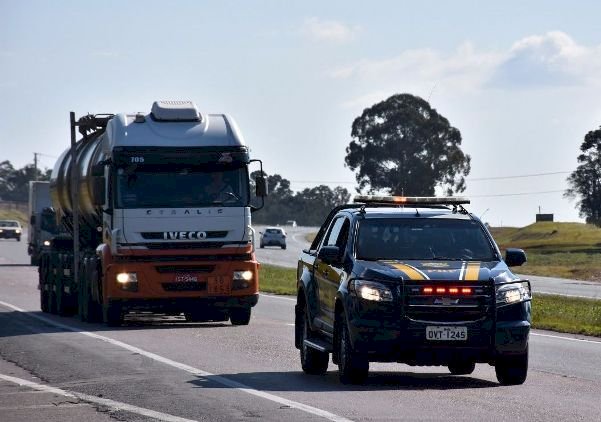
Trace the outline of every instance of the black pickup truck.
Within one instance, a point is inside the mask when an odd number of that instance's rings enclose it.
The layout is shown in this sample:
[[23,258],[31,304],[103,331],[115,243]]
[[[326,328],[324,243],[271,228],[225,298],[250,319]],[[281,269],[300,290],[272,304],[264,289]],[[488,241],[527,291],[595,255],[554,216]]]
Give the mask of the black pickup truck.
[[308,374],[324,374],[327,370],[330,352],[334,364],[338,364],[340,380],[344,383],[361,383],[367,378],[370,362],[400,362],[412,365],[446,365],[452,375],[472,374],[476,362],[494,365],[498,381],[505,385],[522,384],[528,375],[528,342],[531,319],[531,288],[529,282],[512,273],[509,267],[522,265],[527,259],[521,249],[507,249],[504,259],[485,225],[462,206],[470,201],[464,198],[416,197],[357,197],[354,204],[343,205],[332,210],[309,248],[301,253],[297,270],[297,303],[295,309],[295,346],[299,349],[302,368]]

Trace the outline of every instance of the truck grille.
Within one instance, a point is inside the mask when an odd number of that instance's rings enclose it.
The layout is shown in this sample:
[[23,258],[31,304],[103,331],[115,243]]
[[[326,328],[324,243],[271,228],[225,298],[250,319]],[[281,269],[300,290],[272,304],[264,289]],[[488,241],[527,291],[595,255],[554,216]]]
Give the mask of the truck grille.
[[[165,238],[164,232],[142,232],[141,235],[143,239],[148,240],[164,240]],[[228,231],[206,231],[206,238],[211,239],[215,239],[227,237]]]
[[207,288],[207,282],[166,282],[161,284],[165,291],[175,292],[190,291],[205,291]]
[[162,274],[169,273],[211,273],[214,269],[216,265],[160,265],[155,267],[157,271]]
[[405,316],[414,321],[437,322],[466,322],[482,320],[492,313],[494,306],[494,289],[493,285],[473,284],[467,284],[463,281],[438,281],[426,285],[434,288],[441,287],[457,286],[463,288],[471,288],[471,294],[426,294],[423,290],[425,283],[417,284],[404,284],[404,302]]

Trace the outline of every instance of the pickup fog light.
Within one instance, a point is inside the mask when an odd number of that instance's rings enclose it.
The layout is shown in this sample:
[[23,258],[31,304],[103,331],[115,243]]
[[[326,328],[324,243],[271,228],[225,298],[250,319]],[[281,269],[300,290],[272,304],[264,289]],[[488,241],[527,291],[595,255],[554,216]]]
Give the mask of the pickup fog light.
[[496,289],[496,301],[497,305],[505,305],[519,302],[529,300],[531,299],[531,293],[530,286],[528,282],[522,282],[520,283],[514,283],[498,286]]
[[356,294],[363,299],[373,301],[391,302],[393,298],[391,290],[383,284],[371,281],[361,280],[353,280],[353,288]]
[[116,276],[116,281],[120,286],[122,290],[131,291],[138,291],[138,284],[137,273],[118,273]]

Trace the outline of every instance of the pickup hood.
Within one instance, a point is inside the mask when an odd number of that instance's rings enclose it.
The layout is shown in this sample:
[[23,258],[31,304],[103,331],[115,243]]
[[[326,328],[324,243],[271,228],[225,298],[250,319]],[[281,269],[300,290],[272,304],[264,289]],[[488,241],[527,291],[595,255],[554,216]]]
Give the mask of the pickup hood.
[[485,262],[475,261],[443,261],[439,260],[433,261],[424,260],[392,261],[369,261],[357,260],[353,272],[355,277],[369,280],[398,281],[402,279],[406,281],[426,281],[430,280],[441,281],[488,281],[492,278],[496,285],[520,279],[512,273],[503,261],[489,261]]

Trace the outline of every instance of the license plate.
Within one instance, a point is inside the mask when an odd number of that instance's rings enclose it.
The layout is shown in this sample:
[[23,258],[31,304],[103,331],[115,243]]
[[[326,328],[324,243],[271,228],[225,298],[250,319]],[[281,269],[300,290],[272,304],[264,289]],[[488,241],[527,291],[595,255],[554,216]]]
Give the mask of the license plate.
[[225,277],[208,277],[207,284],[208,282],[208,295],[229,295],[231,292],[231,278]]
[[184,274],[176,274],[175,278],[175,282],[198,282],[198,277],[195,275],[183,273]]
[[426,326],[426,339],[434,341],[460,341],[467,340],[467,327],[461,326],[454,326],[450,327],[446,326]]

